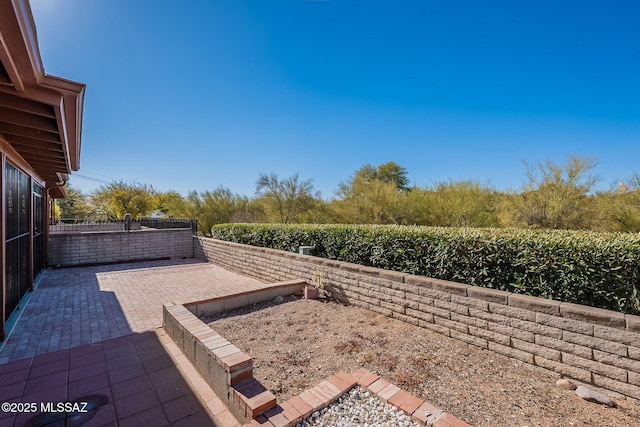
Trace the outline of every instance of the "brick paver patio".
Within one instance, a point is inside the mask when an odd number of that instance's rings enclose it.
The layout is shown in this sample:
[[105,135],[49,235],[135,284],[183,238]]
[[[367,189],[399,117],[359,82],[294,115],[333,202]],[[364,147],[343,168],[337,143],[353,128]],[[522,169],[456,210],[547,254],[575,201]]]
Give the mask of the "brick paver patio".
[[268,287],[257,280],[233,273],[215,265],[191,259],[76,268],[46,271],[9,338],[0,352],[0,402],[31,403],[82,401],[91,396],[107,402],[92,412],[65,418],[64,414],[0,412],[0,426],[25,425],[68,426],[144,425],[235,426],[237,422],[162,329],[162,304],[169,302],[188,302]]
[[0,364],[15,360],[118,337],[136,332],[149,331],[162,325],[162,304],[169,302],[190,302],[263,287],[263,283],[251,278],[230,272],[213,264],[190,259],[186,260],[161,261],[53,270],[46,271],[14,330],[0,353]]

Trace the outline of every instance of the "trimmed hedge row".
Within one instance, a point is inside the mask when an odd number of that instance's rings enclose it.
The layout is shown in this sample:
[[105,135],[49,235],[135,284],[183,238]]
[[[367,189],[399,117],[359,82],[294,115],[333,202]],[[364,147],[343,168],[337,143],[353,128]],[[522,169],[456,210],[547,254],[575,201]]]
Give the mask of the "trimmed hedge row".
[[405,226],[352,225],[221,224],[212,228],[212,238],[295,252],[302,245],[314,246],[313,255],[321,257],[497,289],[640,315],[640,236],[633,234],[601,233],[582,231],[453,228]]

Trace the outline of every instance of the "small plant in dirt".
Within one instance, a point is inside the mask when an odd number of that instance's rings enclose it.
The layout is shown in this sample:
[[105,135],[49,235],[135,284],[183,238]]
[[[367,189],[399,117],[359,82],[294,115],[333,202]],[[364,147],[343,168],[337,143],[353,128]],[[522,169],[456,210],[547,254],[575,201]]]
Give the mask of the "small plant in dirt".
[[388,371],[394,371],[396,367],[398,364],[398,356],[392,355],[383,355],[380,359],[380,364]]
[[[403,370],[395,373],[390,376],[391,382],[401,388],[406,390],[413,391],[418,390],[422,382],[421,378],[408,372]],[[422,378],[429,376],[428,371],[420,374]]]
[[367,354],[363,354],[359,359],[360,363],[371,363],[374,359],[374,355],[370,353],[365,353]]
[[362,340],[348,339],[349,340],[342,341],[333,346],[336,352],[343,354],[346,353],[355,353],[360,352],[363,345]]
[[379,331],[373,335],[367,336],[359,332],[354,333],[358,340],[366,341],[379,346],[383,346],[387,344],[388,340],[384,337],[384,333],[380,331]]
[[306,389],[309,385],[307,380],[303,378],[295,378],[292,380],[292,384],[294,388],[301,389]]
[[410,361],[416,368],[421,369],[428,369],[429,361],[429,360],[433,360],[433,359],[422,353],[420,355],[416,356],[410,357]]
[[331,296],[327,290],[326,283],[326,273],[319,269],[315,269],[317,270],[313,273],[311,281],[314,286],[320,291],[320,295],[325,298]]
[[310,357],[305,357],[298,354],[290,352],[285,352],[287,353],[277,355],[277,360],[285,366],[309,366],[310,362]]

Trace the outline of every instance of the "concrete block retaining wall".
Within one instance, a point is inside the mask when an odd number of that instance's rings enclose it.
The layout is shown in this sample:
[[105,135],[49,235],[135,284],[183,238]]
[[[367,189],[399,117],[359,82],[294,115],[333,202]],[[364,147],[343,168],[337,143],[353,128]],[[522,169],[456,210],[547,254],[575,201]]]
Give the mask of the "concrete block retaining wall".
[[191,229],[144,229],[135,231],[120,231],[53,233],[49,235],[48,266],[62,266],[62,267],[116,262],[135,261],[150,259],[175,258],[193,258],[193,234]]
[[306,282],[298,280],[276,283],[264,289],[184,304],[176,303],[168,303],[163,305],[163,326],[168,335],[176,342],[187,358],[235,417],[243,423],[247,423],[260,414],[276,405],[276,397],[253,377],[253,359],[204,323],[196,316],[213,314],[239,307],[272,299],[278,296],[301,294]]
[[238,244],[194,236],[194,256],[213,262],[230,270],[263,280],[274,281],[302,278],[311,281],[315,272],[321,272],[327,290],[337,299],[432,330],[449,337],[510,357],[555,376],[563,376],[619,394],[640,400],[640,316],[627,315],[602,309],[532,297],[440,280],[270,249]]

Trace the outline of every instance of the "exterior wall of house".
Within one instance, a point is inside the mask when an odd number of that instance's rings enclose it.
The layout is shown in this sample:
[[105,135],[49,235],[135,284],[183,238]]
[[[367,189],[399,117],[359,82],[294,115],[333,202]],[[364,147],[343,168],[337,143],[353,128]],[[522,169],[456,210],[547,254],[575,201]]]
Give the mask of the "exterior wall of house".
[[170,258],[174,259],[185,258],[193,258],[193,233],[191,229],[145,229],[130,231],[111,231],[78,233],[74,232],[66,233],[58,232],[49,234],[49,245],[48,266],[65,267],[84,265]]
[[195,237],[194,254],[198,258],[210,261],[230,270],[267,281],[281,281],[301,278],[311,282],[313,275],[319,272],[327,290],[336,299],[371,310],[511,358],[556,377],[562,376],[624,396],[640,400],[640,317],[590,307],[538,298],[331,260],[199,237]]
[[[0,189],[1,193],[0,228],[1,243],[0,248],[1,275],[0,280],[0,294],[2,317],[0,324],[0,340],[4,339],[6,321],[16,308],[21,298],[32,286],[33,280],[38,273],[42,264],[38,261],[44,257],[43,238],[43,229],[40,219],[46,217],[46,193],[44,183],[4,139],[0,135]],[[40,187],[43,200],[35,203],[34,186]]]

